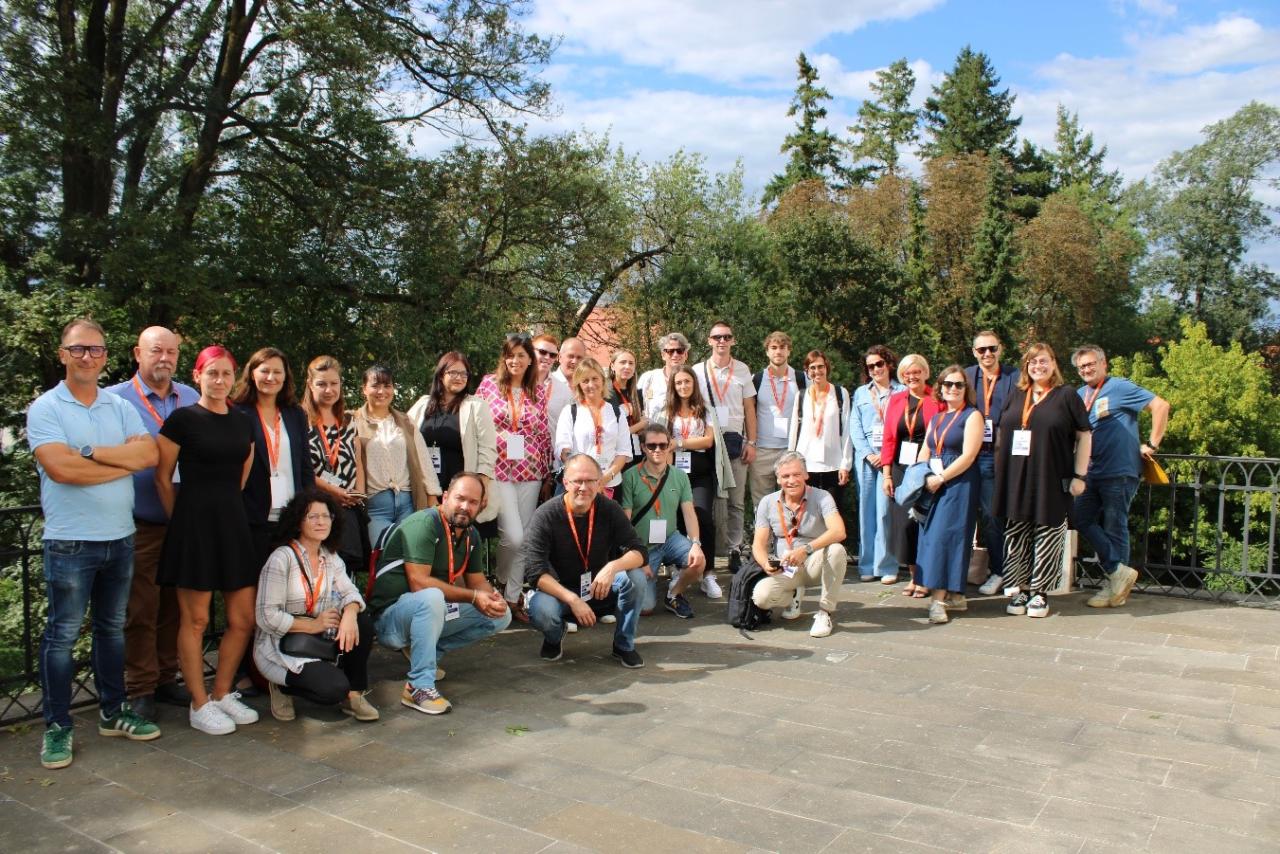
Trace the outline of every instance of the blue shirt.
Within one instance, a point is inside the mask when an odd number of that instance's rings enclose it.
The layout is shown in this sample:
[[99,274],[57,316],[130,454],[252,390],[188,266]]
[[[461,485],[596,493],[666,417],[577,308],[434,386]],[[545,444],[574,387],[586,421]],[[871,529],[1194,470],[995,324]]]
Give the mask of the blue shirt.
[[[975,406],[986,422],[990,422],[993,426],[998,423],[1006,402],[1016,389],[1021,370],[1008,365],[998,365],[998,374],[992,393],[989,408],[985,397],[985,382],[983,378],[980,365],[972,365],[963,369],[967,379],[974,391]],[[993,442],[984,442],[980,453],[993,454]]]
[[[174,410],[197,403],[200,394],[189,386],[172,381],[169,394],[163,398],[136,375],[130,380],[104,389],[130,403],[137,411],[145,428],[153,438],[157,436],[162,423]],[[166,524],[168,520],[158,495],[154,480],[154,468],[149,468],[134,473],[134,507],[133,514],[137,519],[156,524]],[[147,400],[160,418],[159,423],[142,401],[138,394],[139,387],[145,392]]]
[[1141,461],[1137,419],[1139,414],[1155,398],[1155,394],[1126,379],[1108,376],[1097,390],[1089,386],[1079,387],[1078,393],[1087,406],[1089,422],[1093,428],[1091,457],[1088,472],[1089,479],[1112,477],[1139,477]]
[[[135,409],[118,396],[99,390],[93,405],[85,406],[74,398],[64,381],[32,402],[27,414],[27,438],[32,452],[45,444],[62,443],[75,450],[85,446],[119,446],[131,437],[148,434]],[[132,477],[122,477],[97,485],[73,485],[55,482],[37,461],[41,484],[41,500],[45,521],[43,540],[112,541],[134,534],[133,508],[134,486]]]
[[848,430],[854,450],[856,461],[865,462],[867,455],[881,453],[881,441],[883,432],[882,413],[887,409],[889,397],[907,388],[901,383],[891,378],[889,391],[884,392],[871,381],[855,389],[852,399]]

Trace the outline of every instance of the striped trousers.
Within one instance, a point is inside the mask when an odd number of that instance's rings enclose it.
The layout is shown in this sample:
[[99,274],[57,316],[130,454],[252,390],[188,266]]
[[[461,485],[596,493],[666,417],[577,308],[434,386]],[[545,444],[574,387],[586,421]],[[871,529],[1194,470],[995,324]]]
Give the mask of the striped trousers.
[[1057,587],[1060,583],[1067,528],[1066,518],[1058,526],[1049,526],[1023,521],[1008,521],[1005,530],[1005,544],[1004,587],[1018,586],[1022,591],[1033,594],[1046,592]]

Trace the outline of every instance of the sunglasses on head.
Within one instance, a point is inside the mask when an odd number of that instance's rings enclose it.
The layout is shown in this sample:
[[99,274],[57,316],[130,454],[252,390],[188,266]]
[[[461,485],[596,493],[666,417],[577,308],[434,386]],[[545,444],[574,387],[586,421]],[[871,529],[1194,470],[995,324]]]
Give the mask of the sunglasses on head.
[[651,443],[647,442],[643,444],[645,449],[651,451],[657,451],[664,450],[669,447],[669,443],[665,442],[657,443]]
[[966,382],[962,380],[952,381],[954,380],[943,380],[940,384],[943,388],[952,389],[962,389],[966,387]]
[[981,355],[982,354],[994,353],[998,352],[1000,348],[999,345],[988,345],[984,346],[979,346],[974,348],[977,353]]
[[869,362],[866,366],[868,370],[876,370],[886,366],[886,362],[882,359],[874,362]]

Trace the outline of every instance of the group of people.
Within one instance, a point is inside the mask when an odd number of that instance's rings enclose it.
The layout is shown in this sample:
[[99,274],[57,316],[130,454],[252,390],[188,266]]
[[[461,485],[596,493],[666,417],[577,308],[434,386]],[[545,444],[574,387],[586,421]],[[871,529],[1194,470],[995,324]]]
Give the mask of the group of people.
[[[755,374],[733,355],[733,328],[721,320],[708,330],[708,359],[690,366],[688,338],[672,331],[658,342],[663,366],[638,376],[635,353],[615,350],[605,369],[577,338],[508,334],[492,373],[479,378],[464,353],[448,352],[437,361],[429,391],[404,412],[396,408],[393,372],[376,364],[363,373],[363,406],[347,412],[339,362],[329,355],[310,360],[300,394],[284,352],[262,347],[240,369],[230,351],[214,344],[197,353],[190,387],[175,378],[181,341],[171,330],[152,326],[139,335],[132,378],[104,390],[97,385],[108,358],[104,330],[80,317],[63,328],[59,351],[66,378],[31,404],[27,431],[41,480],[49,620],[40,651],[46,728],[40,759],[50,769],[72,762],[72,648],[90,603],[101,734],[139,740],[158,737],[156,703],[182,705],[193,728],[216,736],[256,722],[259,714],[241,699],[246,655],[266,683],[273,717],[292,720],[294,696],[336,706],[359,721],[379,719],[365,695],[372,640],[403,652],[409,665],[401,703],[429,715],[452,708],[438,690],[440,656],[525,620],[542,634],[541,658],[558,660],[565,633],[613,622],[612,655],[626,668],[644,666],[636,645],[639,618],[662,607],[680,619],[693,618],[690,591],[721,599],[714,563],[719,535],[731,574],[750,561],[765,573],[749,594],[756,605],[800,617],[806,586],[822,588],[810,635],[829,636],[846,569],[844,489],[856,483],[861,580],[893,584],[905,569],[908,595],[928,598],[931,622],[965,607],[964,587],[979,510],[992,573],[982,592],[1006,591],[1010,613],[1044,616],[1060,565],[1068,509],[1096,549],[1110,581],[1089,605],[1121,606],[1137,576],[1128,564],[1127,508],[1136,490],[1138,457],[1156,452],[1168,419],[1167,402],[1107,372],[1103,351],[1090,345],[1072,355],[1084,385],[1074,394],[1046,344],[1028,347],[1017,370],[1001,364],[999,338],[985,331],[974,339],[975,366],[944,368],[935,392],[926,359],[874,345],[865,354],[863,383],[851,392],[831,382],[831,361],[814,349],[793,369],[790,336],[776,331],[765,340],[766,367]],[[222,593],[227,617],[211,687],[206,688],[203,646],[214,591]],[[1138,447],[1137,413],[1152,409],[1151,439]],[[894,500],[918,480],[932,502]],[[753,508],[754,535],[744,539],[746,508]],[[351,577],[369,568],[363,593]],[[497,539],[492,571],[485,539]]]

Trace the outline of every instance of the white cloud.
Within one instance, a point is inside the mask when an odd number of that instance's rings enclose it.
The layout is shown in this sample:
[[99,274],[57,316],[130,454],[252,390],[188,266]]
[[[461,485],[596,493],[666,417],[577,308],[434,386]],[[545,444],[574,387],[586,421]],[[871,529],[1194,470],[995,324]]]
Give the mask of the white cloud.
[[1213,68],[1280,60],[1280,31],[1267,30],[1257,22],[1247,17],[1235,16],[1224,18],[1213,24],[1189,27],[1182,32],[1161,38],[1131,37],[1128,42],[1136,49],[1136,58],[1139,65],[1151,71],[1175,74],[1190,74]]

